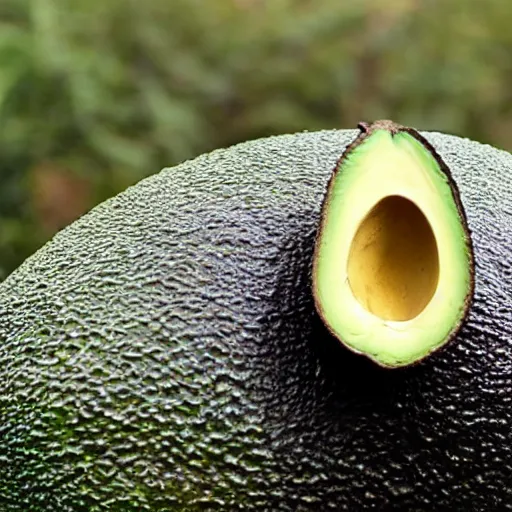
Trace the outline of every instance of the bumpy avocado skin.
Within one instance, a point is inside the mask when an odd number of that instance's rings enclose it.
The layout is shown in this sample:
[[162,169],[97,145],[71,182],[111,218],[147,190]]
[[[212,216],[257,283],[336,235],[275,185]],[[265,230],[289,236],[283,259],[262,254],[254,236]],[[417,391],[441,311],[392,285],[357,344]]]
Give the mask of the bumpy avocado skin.
[[471,230],[477,264],[475,296],[471,312],[455,343],[414,367],[391,373],[339,347],[316,316],[310,285],[312,255],[323,195],[334,164],[348,143],[358,134],[354,131],[328,131],[270,138],[214,152],[150,178],[100,206],[61,233],[0,286],[0,511],[192,511],[463,510],[512,511],[512,156],[488,146],[440,134],[424,134],[448,164],[459,186]]

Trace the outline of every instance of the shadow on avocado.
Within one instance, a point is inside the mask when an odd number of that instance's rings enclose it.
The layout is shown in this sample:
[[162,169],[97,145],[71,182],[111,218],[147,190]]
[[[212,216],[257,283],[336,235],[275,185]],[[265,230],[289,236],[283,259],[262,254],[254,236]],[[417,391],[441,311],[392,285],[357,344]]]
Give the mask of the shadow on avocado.
[[[287,421],[287,415],[291,415],[295,420],[307,422],[326,421],[343,423],[343,416],[370,416],[380,410],[392,415],[397,403],[404,403],[404,395],[409,396],[408,404],[422,402],[420,388],[425,372],[430,372],[432,359],[409,368],[391,370],[380,367],[368,359],[346,349],[331,335],[316,312],[311,291],[311,272],[315,230],[305,231],[300,225],[290,232],[279,268],[276,291],[273,297],[272,309],[276,314],[270,316],[263,335],[266,343],[271,344],[272,364],[265,367],[267,382],[269,377],[272,384],[268,390],[271,396],[267,400],[270,416],[279,421]],[[283,395],[287,398],[285,408],[282,399]],[[310,212],[311,218],[316,216],[315,212]]]

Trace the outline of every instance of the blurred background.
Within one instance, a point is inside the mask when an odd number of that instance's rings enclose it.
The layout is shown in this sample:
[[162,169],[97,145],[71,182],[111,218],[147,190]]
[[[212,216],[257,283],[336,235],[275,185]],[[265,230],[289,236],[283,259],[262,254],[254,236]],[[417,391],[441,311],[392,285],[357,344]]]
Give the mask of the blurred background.
[[96,204],[148,175],[212,149],[268,135],[306,130],[355,127],[358,121],[387,118],[422,129],[449,132],[512,150],[512,0],[0,0],[0,281],[60,229]]

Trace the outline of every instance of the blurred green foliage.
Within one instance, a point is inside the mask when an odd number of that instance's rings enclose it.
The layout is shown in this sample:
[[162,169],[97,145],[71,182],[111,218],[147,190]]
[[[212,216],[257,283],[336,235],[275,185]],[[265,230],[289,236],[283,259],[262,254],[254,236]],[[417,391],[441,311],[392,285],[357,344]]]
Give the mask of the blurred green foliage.
[[434,129],[470,137],[507,149],[512,149],[512,1],[500,0],[246,0],[0,0],[0,278],[6,275],[48,238],[82,212],[147,175],[214,148],[272,134],[337,127],[354,127],[358,121],[387,118],[424,129]]

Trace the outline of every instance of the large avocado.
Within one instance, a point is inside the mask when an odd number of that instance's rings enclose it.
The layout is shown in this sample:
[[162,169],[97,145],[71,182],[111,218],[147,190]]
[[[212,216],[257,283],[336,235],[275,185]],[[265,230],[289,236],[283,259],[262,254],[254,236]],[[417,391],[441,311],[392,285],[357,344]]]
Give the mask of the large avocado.
[[495,511],[512,510],[512,155],[478,143],[432,132],[423,134],[449,166],[460,190],[475,251],[475,297],[468,319],[453,344],[411,368],[389,371],[343,348],[331,337],[316,313],[311,288],[311,264],[321,205],[332,169],[348,143],[358,135],[356,131],[324,131],[263,139],[206,155],[155,175],[103,204],[59,234],[0,285],[0,502],[2,511],[221,511],[434,510]]

